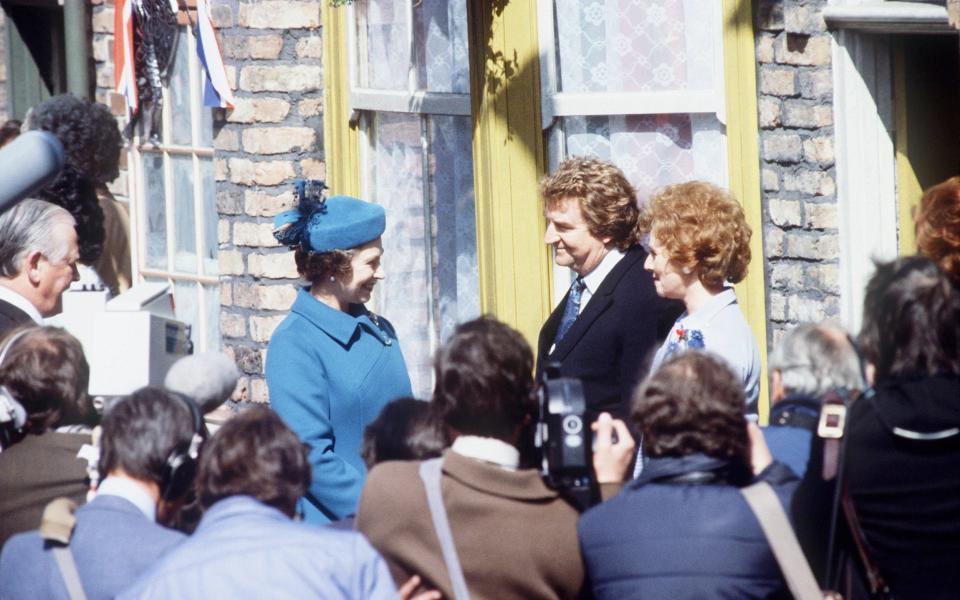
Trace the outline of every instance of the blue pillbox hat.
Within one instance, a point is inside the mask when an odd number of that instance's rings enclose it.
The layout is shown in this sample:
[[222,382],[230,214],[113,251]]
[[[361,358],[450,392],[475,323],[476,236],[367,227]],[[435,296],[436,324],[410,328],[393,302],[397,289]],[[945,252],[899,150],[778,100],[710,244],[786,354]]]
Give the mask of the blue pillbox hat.
[[385,211],[382,206],[352,197],[340,195],[328,198],[318,203],[306,216],[300,209],[282,212],[274,218],[274,234],[280,242],[292,246],[300,245],[311,251],[318,252],[327,252],[337,249],[346,250],[360,246],[381,236],[385,230]]

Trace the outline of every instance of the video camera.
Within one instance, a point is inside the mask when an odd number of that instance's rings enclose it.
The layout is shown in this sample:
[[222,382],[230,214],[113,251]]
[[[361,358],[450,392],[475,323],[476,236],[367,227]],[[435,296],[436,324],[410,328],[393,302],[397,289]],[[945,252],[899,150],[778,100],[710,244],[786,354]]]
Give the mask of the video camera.
[[565,494],[582,509],[586,509],[600,499],[593,471],[590,427],[586,415],[586,403],[580,379],[560,377],[558,364],[548,364],[544,369],[538,392],[539,417],[534,438],[541,460],[541,473],[549,486]]

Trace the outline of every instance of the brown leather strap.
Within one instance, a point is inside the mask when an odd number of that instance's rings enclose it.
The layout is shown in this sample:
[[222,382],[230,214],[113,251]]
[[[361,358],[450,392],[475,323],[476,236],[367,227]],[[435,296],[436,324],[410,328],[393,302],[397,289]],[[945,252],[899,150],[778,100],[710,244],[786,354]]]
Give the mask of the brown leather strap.
[[870,587],[871,595],[878,598],[885,598],[890,596],[889,588],[867,548],[863,532],[853,503],[846,485],[844,483],[841,495],[841,505],[853,540],[867,576]]
[[836,476],[838,468],[840,450],[840,439],[824,439],[823,454],[822,477],[824,481],[832,481]]

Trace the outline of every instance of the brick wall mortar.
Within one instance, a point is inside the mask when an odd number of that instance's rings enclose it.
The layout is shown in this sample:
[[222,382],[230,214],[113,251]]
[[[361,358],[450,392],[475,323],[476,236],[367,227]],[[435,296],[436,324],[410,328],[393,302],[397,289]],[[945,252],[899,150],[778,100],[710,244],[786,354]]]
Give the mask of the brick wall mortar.
[[763,215],[764,257],[767,291],[768,344],[775,345],[787,329],[801,321],[818,321],[839,316],[838,233],[832,95],[831,39],[821,15],[827,0],[760,0],[757,6],[755,34],[757,65],[760,161]]
[[221,273],[232,273],[221,277],[221,317],[224,328],[224,345],[244,374],[248,402],[261,403],[269,401],[263,371],[269,335],[288,311],[300,282],[296,275],[291,251],[278,245],[270,235],[274,214],[293,207],[292,178],[325,176],[322,118],[322,86],[320,0],[301,2],[274,1],[274,6],[292,6],[298,14],[285,16],[294,23],[266,22],[256,11],[267,3],[236,0],[216,0],[214,5],[228,7],[235,19],[219,29],[225,62],[236,74],[234,90],[238,103],[235,109],[226,113],[215,142],[218,164],[217,199],[220,227],[225,237],[221,242]]

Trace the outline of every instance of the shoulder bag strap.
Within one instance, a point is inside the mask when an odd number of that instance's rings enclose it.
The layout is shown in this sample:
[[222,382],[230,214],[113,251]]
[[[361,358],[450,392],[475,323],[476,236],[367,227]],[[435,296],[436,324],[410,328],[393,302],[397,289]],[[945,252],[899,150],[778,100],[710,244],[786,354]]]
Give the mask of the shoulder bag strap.
[[451,581],[453,593],[455,600],[469,600],[469,594],[454,542],[446,511],[443,503],[441,489],[442,467],[442,458],[436,458],[421,462],[419,473],[423,481],[433,524],[439,540],[444,561]]
[[52,549],[53,555],[67,588],[71,600],[86,600],[86,598],[74,558],[69,546],[54,546]]
[[71,600],[86,600],[86,598],[73,555],[70,549],[69,544],[76,521],[74,514],[76,507],[76,503],[68,498],[57,498],[47,504],[42,514],[39,534],[44,540],[51,545],[52,554],[67,588],[68,593]]
[[799,600],[821,600],[825,597],[818,585],[777,496],[768,483],[758,482],[740,490],[758,521],[771,548],[793,597]]

